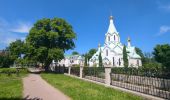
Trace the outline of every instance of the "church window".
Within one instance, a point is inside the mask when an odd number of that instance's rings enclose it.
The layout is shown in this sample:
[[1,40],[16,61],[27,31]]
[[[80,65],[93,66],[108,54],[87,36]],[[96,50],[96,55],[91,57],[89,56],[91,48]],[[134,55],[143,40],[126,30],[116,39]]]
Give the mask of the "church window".
[[119,67],[121,64],[120,58],[119,57]]
[[137,60],[137,66],[139,66],[139,60]]
[[106,50],[106,56],[108,56],[108,50]]
[[115,34],[114,36],[114,40],[116,40]]
[[110,36],[108,36],[108,41],[110,41]]

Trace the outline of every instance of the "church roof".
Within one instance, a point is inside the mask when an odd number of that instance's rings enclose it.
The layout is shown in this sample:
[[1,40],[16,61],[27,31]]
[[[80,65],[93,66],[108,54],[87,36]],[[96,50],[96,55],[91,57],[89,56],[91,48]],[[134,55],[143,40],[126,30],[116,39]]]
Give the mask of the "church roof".
[[141,57],[136,53],[135,48],[136,47],[127,47],[126,51],[127,50],[128,53],[129,51],[128,56],[131,58],[135,58],[140,59]]
[[110,16],[110,22],[108,30],[108,32],[106,32],[111,34],[114,33],[118,33],[113,22],[113,18],[114,17]]

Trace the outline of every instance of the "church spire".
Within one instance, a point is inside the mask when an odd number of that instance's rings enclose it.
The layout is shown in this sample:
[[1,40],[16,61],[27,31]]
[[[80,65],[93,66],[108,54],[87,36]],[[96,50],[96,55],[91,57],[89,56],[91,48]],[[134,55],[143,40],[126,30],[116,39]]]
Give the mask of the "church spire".
[[128,47],[131,47],[131,41],[129,36],[127,40],[128,44]]
[[107,32],[111,34],[115,32],[117,33],[117,31],[113,22],[113,16],[110,16],[110,22],[108,30],[109,31]]

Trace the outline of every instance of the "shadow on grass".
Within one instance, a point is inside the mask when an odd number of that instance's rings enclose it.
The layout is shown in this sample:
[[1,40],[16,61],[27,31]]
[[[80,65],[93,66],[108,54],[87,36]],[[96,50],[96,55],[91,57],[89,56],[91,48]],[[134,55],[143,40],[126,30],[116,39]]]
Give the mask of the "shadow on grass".
[[0,98],[0,100],[24,100],[21,98],[15,98],[11,97],[13,98]]
[[44,99],[37,97],[35,97],[31,98],[33,97],[30,98],[28,94],[27,96],[22,99],[23,100],[42,100]]

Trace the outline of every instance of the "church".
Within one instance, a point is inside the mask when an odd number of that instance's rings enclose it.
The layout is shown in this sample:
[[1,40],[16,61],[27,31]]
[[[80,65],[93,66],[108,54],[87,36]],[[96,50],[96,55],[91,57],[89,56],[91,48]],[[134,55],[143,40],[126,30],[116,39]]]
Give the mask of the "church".
[[[120,36],[116,29],[113,21],[113,17],[111,15],[110,18],[110,23],[107,33],[105,35],[105,42],[103,46],[99,46],[101,45],[99,44],[97,52],[95,53],[89,61],[89,66],[97,66],[98,68],[99,64],[99,55],[101,51],[102,60],[103,64],[103,66],[120,67],[124,67],[123,54],[123,49],[124,45],[120,42]],[[129,37],[128,37],[127,41],[127,45],[126,48],[129,67],[135,67],[142,66],[141,57],[137,54],[134,46],[131,46],[131,41]]]

